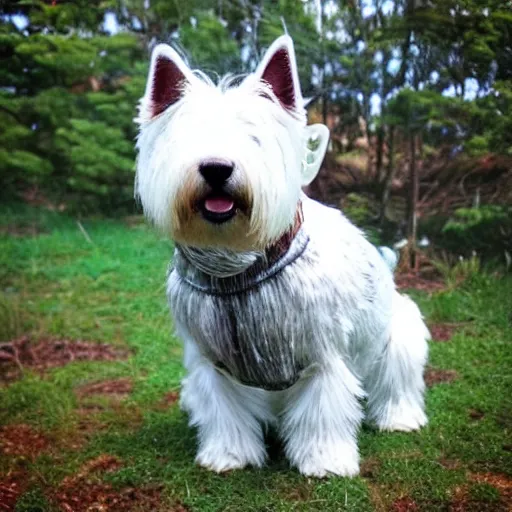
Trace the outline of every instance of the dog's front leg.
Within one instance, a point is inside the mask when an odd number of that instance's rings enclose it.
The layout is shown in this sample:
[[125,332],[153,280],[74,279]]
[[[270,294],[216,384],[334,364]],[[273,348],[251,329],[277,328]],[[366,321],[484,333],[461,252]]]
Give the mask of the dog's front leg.
[[332,474],[343,476],[353,476],[359,472],[359,457],[356,439],[358,428],[362,420],[362,411],[358,399],[364,395],[357,379],[349,370],[341,358],[334,355],[329,362],[324,363],[309,376],[305,376],[286,393],[286,400],[280,428],[281,434],[286,443],[286,454],[290,462],[304,475],[322,477]]
[[239,385],[233,380],[221,374],[209,361],[199,354],[196,347],[190,341],[185,348],[185,364],[190,374],[182,381],[181,407],[189,413],[189,424],[198,428],[198,437],[199,445],[196,461],[200,465],[217,472],[221,472],[244,467],[248,465],[260,466],[265,462],[266,454],[261,423],[270,420],[264,391]]

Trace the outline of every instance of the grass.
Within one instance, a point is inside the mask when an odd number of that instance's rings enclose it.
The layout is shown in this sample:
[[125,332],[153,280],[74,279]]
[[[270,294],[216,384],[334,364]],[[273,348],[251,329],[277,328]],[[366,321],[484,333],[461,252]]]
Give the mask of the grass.
[[[14,473],[23,476],[15,511],[66,510],[61,497],[63,486],[73,484],[76,495],[90,496],[104,484],[111,493],[158,487],[158,505],[134,497],[125,510],[262,511],[317,510],[327,511],[426,510],[506,510],[512,464],[511,455],[512,403],[510,399],[512,359],[512,278],[477,273],[461,285],[430,295],[414,293],[429,322],[460,322],[451,341],[430,344],[430,366],[438,370],[455,370],[457,379],[432,386],[427,395],[428,427],[414,434],[379,433],[364,426],[359,438],[363,464],[361,476],[353,479],[333,478],[321,481],[305,478],[290,469],[277,448],[267,467],[233,472],[225,475],[212,474],[194,465],[195,436],[174,399],[184,372],[181,365],[181,345],[174,336],[165,299],[165,278],[173,246],[142,223],[89,218],[81,223],[90,240],[83,233],[76,221],[63,215],[31,209],[3,209],[0,213],[0,314],[0,342],[27,335],[34,341],[50,338],[94,341],[130,348],[130,358],[113,361],[78,361],[41,373],[26,371],[21,379],[0,388],[0,424],[5,431],[25,424],[48,441],[43,449],[31,454],[17,448],[0,456],[0,493]],[[78,391],[88,383],[126,379],[132,384],[129,392],[116,396],[109,393],[81,398]],[[107,455],[119,462],[116,467],[83,477],[87,462]],[[14,236],[28,226],[37,228],[39,235]],[[108,503],[94,510],[116,510],[115,500]]]

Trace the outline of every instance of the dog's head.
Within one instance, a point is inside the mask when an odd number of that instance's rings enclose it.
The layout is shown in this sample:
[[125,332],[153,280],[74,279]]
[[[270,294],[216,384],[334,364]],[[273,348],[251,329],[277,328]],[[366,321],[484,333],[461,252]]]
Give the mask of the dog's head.
[[238,250],[261,249],[276,240],[293,225],[302,185],[311,180],[311,170],[306,158],[308,131],[292,41],[288,36],[282,36],[273,43],[255,72],[242,79],[224,77],[217,86],[202,73],[191,70],[174,50],[166,45],[158,45],[153,52],[145,94],[140,103],[136,195],[140,198],[146,215],[181,244],[199,247],[220,247]]

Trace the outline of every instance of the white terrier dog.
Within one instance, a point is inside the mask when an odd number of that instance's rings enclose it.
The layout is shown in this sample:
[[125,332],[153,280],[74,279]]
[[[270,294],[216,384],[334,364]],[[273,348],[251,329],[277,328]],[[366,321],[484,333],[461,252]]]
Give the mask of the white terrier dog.
[[[381,430],[412,431],[425,425],[423,368],[426,362],[428,333],[416,304],[395,291],[392,274],[383,257],[341,213],[307,198],[300,189],[315,177],[326,149],[328,131],[321,125],[307,127],[292,41],[287,35],[276,40],[255,72],[242,79],[225,78],[216,86],[202,73],[190,70],[174,50],[161,44],[153,52],[146,91],[140,106],[136,192],[148,217],[176,241],[175,263],[168,280],[168,296],[177,332],[184,342],[184,363],[188,373],[182,384],[181,404],[190,416],[190,424],[198,428],[198,464],[219,472],[251,465],[261,466],[266,458],[264,428],[273,424],[285,444],[287,459],[305,475],[321,477],[331,474],[350,476],[358,473],[359,459],[356,436],[363,417],[362,397],[367,397],[367,417]],[[308,150],[308,139],[319,138],[317,151]]]

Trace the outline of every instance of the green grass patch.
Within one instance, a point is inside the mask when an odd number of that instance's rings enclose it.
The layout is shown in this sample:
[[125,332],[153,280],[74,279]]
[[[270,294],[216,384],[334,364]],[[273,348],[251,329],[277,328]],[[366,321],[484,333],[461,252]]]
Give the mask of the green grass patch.
[[[512,309],[511,278],[477,274],[460,286],[430,296],[414,293],[429,322],[461,322],[451,341],[430,344],[430,366],[439,370],[455,370],[456,380],[436,385],[427,391],[428,426],[417,434],[379,433],[364,426],[360,435],[363,475],[354,479],[334,478],[322,481],[301,477],[278,452],[266,467],[216,475],[195,466],[195,434],[175,401],[165,402],[166,393],[177,391],[183,374],[181,344],[174,336],[165,297],[165,277],[174,247],[142,223],[97,219],[77,220],[64,215],[27,208],[22,210],[4,208],[0,215],[0,341],[5,342],[25,335],[35,342],[46,339],[105,343],[128,350],[130,356],[121,360],[91,361],[76,360],[43,372],[28,369],[21,379],[0,388],[0,424],[5,426],[28,425],[52,440],[47,448],[33,456],[9,454],[1,459],[0,478],[22,468],[33,484],[18,499],[16,510],[53,510],[52,491],[67,477],[75,476],[87,462],[107,453],[121,461],[120,468],[99,474],[98,479],[120,491],[129,487],[161,486],[162,501],[200,511],[237,510],[249,511],[330,510],[370,511],[391,509],[399,500],[415,503],[419,510],[446,510],[456,497],[456,489],[467,486],[466,500],[499,504],[502,498],[497,488],[483,481],[470,481],[468,475],[484,473],[508,474],[512,469],[510,450],[512,403],[510,398],[512,358]],[[94,383],[121,379],[131,382],[129,393],[80,396],[78,389]]]

